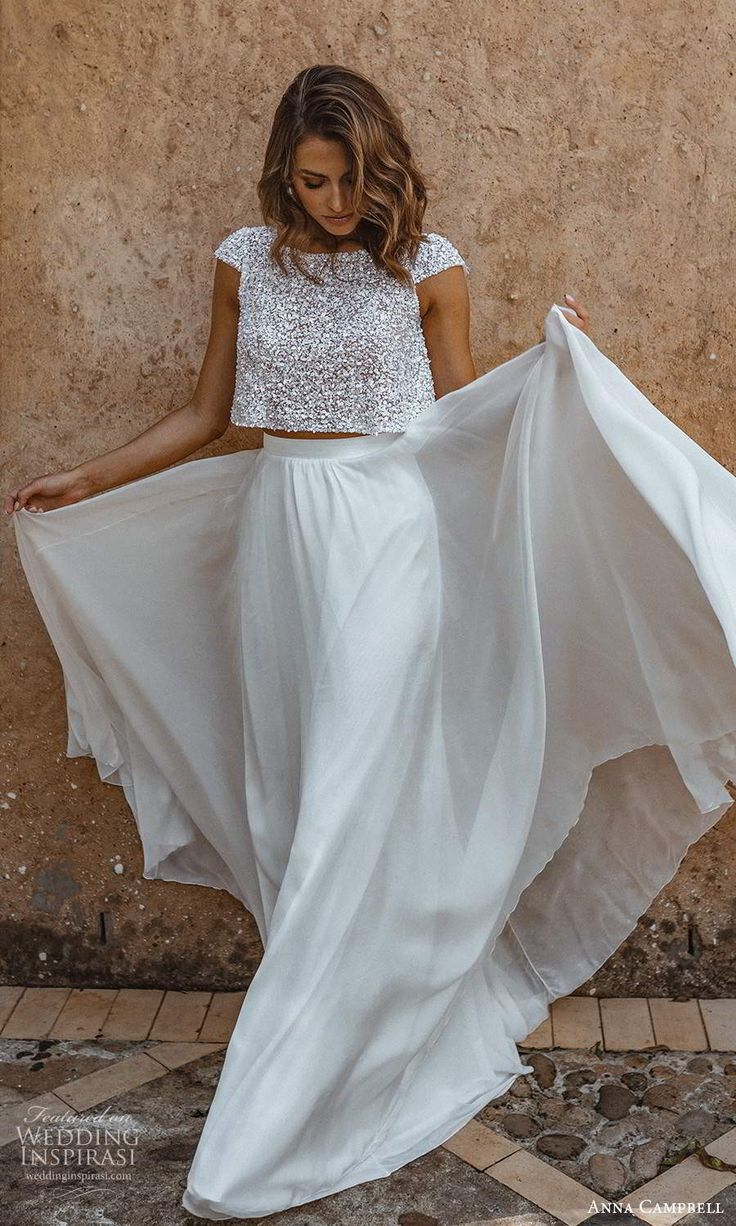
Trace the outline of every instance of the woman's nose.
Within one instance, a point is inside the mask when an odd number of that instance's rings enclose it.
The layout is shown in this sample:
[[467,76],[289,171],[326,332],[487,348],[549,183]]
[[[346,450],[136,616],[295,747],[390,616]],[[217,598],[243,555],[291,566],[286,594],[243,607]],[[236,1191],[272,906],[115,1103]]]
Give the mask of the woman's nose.
[[342,187],[336,187],[333,191],[330,197],[330,209],[336,215],[349,209],[351,201],[350,191]]

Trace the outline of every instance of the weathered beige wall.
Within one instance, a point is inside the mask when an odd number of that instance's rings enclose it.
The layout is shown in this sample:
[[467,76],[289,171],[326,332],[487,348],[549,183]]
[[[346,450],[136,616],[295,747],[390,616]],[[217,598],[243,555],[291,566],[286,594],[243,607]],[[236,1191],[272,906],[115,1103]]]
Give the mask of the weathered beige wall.
[[[578,291],[592,312],[594,340],[660,408],[722,463],[734,469],[733,166],[733,8],[727,0],[641,4],[639,0],[472,2],[468,0],[382,0],[382,4],[175,2],[83,5],[72,0],[8,0],[5,7],[3,403],[7,461],[3,486],[66,466],[123,442],[190,396],[206,343],[215,242],[238,225],[259,223],[255,184],[274,107],[293,74],[311,62],[343,62],[372,75],[399,105],[433,191],[425,226],[448,234],[472,264],[474,351],[480,372],[536,342],[547,307],[567,290]],[[6,982],[244,987],[260,955],[254,929],[235,901],[217,891],[140,880],[140,844],[120,791],[99,781],[91,759],[67,760],[62,683],[58,663],[19,569],[10,522],[5,519],[2,761],[4,933],[11,960]],[[594,982],[601,992],[734,994],[735,901],[723,864],[733,861],[734,810],[689,856],[647,919]],[[204,455],[255,444],[259,433],[233,429]]]

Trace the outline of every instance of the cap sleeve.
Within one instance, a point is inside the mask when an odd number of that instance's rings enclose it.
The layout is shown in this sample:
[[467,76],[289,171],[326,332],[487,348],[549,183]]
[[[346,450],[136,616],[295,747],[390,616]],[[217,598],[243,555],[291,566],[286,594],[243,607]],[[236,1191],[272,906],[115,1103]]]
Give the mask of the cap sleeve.
[[213,253],[216,257],[241,271],[245,240],[247,227],[242,227],[228,235],[217,247]]
[[454,245],[445,237],[436,233],[430,233],[425,236],[425,241],[421,242],[412,267],[415,284],[451,266],[462,266],[468,275],[469,267]]

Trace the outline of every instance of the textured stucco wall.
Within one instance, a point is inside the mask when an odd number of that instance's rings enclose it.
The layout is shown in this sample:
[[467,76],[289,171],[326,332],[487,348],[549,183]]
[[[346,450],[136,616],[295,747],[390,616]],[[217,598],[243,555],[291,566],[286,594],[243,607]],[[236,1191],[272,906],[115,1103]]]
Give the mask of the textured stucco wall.
[[[735,467],[733,268],[733,8],[726,0],[641,4],[639,0],[479,2],[432,0],[334,5],[318,0],[284,3],[81,3],[8,0],[5,7],[3,382],[5,489],[22,479],[67,466],[117,445],[190,397],[206,343],[215,242],[235,226],[260,223],[254,188],[274,107],[292,75],[311,62],[341,62],[373,75],[400,107],[433,193],[425,227],[447,233],[472,264],[473,348],[480,373],[536,342],[547,307],[567,290],[578,292],[593,314],[592,338],[658,406],[731,471]],[[256,931],[235,901],[218,891],[140,880],[140,844],[120,791],[100,782],[90,759],[67,760],[61,672],[18,565],[10,522],[6,519],[3,548],[2,817],[3,944],[11,953],[5,982],[244,987],[260,956]],[[594,984],[600,992],[733,994],[736,918],[726,865],[733,869],[734,810],[685,860],[675,881]],[[258,432],[232,429],[204,455],[257,444]]]

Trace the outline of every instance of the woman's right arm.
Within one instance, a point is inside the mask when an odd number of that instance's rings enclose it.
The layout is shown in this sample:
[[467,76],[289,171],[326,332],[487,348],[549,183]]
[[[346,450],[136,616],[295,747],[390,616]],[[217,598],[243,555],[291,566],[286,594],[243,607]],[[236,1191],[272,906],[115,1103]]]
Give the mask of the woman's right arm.
[[218,259],[215,270],[209,339],[197,384],[191,400],[181,408],[172,411],[127,443],[89,460],[70,470],[38,477],[11,491],[4,498],[3,510],[7,515],[21,508],[42,511],[57,508],[158,471],[183,459],[223,434],[228,427],[235,382],[236,344],[239,311],[238,288],[240,274],[233,266]]

